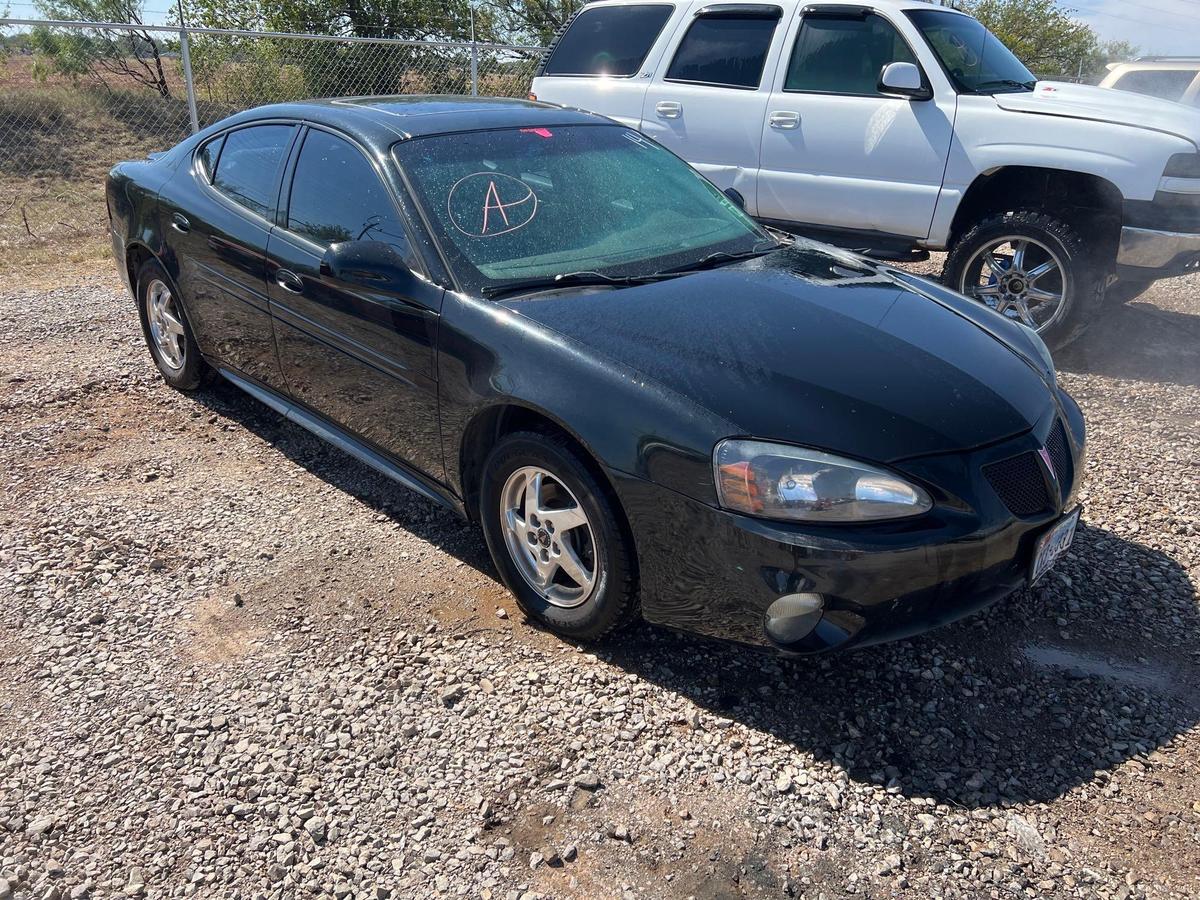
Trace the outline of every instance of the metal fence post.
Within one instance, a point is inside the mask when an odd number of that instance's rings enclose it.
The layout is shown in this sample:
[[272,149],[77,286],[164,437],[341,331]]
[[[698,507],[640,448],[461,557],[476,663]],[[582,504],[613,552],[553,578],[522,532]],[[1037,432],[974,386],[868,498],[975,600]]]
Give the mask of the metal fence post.
[[194,79],[191,65],[187,29],[181,24],[179,31],[181,62],[183,73],[192,133],[200,131],[195,95]]
[[478,44],[476,39],[475,26],[474,7],[470,6],[470,13],[471,45],[471,96],[478,96]]

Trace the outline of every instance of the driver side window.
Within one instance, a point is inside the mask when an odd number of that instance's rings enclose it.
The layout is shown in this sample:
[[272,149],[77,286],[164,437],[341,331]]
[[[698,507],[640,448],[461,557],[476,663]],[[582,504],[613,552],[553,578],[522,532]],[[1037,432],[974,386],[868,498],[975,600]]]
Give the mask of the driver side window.
[[876,14],[852,17],[806,16],[797,35],[784,86],[784,91],[826,93],[860,96],[882,96],[878,89],[878,80],[883,67],[894,62],[918,63],[909,47],[890,22]]
[[311,129],[305,138],[294,172],[287,214],[287,229],[323,247],[335,243],[359,240],[379,241],[391,244],[406,260],[411,257],[406,233],[396,213],[392,199],[373,167],[359,150],[348,142],[325,131]]

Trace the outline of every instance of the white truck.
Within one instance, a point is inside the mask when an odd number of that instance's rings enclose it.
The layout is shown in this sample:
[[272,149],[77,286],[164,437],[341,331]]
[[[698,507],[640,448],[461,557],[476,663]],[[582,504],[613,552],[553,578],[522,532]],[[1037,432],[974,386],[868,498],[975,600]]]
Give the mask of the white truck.
[[1144,96],[1067,83],[1041,82],[979,21],[958,11],[912,0],[853,2],[667,0],[604,0],[585,5],[556,37],[532,84],[532,98],[592,110],[637,128],[684,158],[763,222],[891,259],[915,258],[930,250],[949,250],[942,277],[947,284],[1036,329],[1051,346],[1066,344],[1098,313],[1106,292],[1129,299],[1158,279],[1200,270],[1200,110]]

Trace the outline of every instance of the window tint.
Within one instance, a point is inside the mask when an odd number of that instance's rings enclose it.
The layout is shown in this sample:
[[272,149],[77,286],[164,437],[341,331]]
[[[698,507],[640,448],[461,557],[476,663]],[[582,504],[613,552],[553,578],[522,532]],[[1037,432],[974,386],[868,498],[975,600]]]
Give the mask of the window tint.
[[1180,100],[1196,76],[1196,71],[1178,70],[1142,70],[1125,72],[1112,86],[1117,89],[1174,101]]
[[907,45],[890,23],[878,15],[870,14],[863,18],[840,18],[806,17],[797,37],[785,82],[784,90],[859,95],[878,95],[878,80],[883,66],[893,62],[917,63]]
[[585,10],[576,17],[553,50],[544,70],[544,75],[601,75],[628,76],[636,74],[673,10],[673,5],[660,4],[605,7]]
[[201,149],[197,155],[197,159],[199,171],[207,181],[211,181],[223,141],[224,141],[224,134],[208,141]]
[[1005,45],[976,19],[952,11],[930,8],[905,10],[905,15],[916,25],[939,60],[942,67],[960,92],[979,93],[1017,92],[1031,90],[1037,79]]
[[280,164],[288,148],[292,135],[293,125],[262,125],[240,129],[227,134],[223,151],[220,155],[213,185],[238,203],[263,216],[270,218],[275,206],[276,178]]
[[288,229],[322,245],[355,240],[376,240],[393,244],[402,254],[407,255],[407,242],[390,197],[374,169],[360,151],[346,141],[322,131],[311,130],[306,137],[293,176],[287,220]]
[[757,88],[777,22],[775,17],[717,17],[699,17],[692,25],[677,50],[666,75],[666,79],[742,88]]

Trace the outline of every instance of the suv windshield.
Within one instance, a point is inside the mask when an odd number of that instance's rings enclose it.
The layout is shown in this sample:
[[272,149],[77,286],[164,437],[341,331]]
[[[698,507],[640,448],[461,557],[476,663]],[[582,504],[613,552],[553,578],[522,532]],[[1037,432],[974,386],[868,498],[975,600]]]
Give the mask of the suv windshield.
[[1037,79],[998,38],[991,33],[975,18],[950,12],[920,9],[905,12],[919,29],[960,92],[971,93],[989,93],[1031,90]]
[[473,294],[494,294],[509,284],[581,273],[625,280],[704,263],[710,255],[750,253],[775,244],[741,209],[681,160],[635,131],[613,125],[576,125],[510,129],[415,138],[396,145],[393,153],[418,198],[462,287]]

